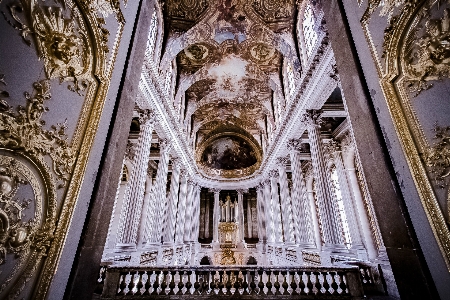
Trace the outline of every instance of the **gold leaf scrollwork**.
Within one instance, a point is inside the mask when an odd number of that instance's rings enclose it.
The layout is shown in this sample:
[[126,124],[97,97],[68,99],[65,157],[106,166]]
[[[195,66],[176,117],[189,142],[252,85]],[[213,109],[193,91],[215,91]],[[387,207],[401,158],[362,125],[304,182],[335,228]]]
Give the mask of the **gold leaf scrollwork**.
[[414,28],[406,39],[405,62],[406,81],[411,92],[417,95],[433,86],[429,81],[440,80],[446,77],[450,77],[450,10],[447,8],[442,10],[442,17],[438,18],[432,19],[428,10],[423,10],[419,17],[419,25]]
[[[80,15],[62,7],[56,6],[44,6],[39,4],[33,0],[24,0],[19,3],[16,3],[9,6],[9,12],[14,21],[8,20],[8,23],[21,32],[23,38],[27,45],[31,46],[31,38],[35,39],[39,57],[44,61],[44,67],[47,78],[50,79],[56,78],[63,82],[67,81],[74,83],[68,85],[69,90],[73,91],[81,95],[81,92],[87,88],[88,84],[88,79],[87,74],[91,64],[88,41]],[[3,13],[6,19],[6,14],[2,12]]]
[[444,188],[445,186],[445,179],[450,176],[450,126],[443,127],[436,125],[434,129],[436,142],[433,146],[428,149],[424,155],[424,159],[426,164],[429,168],[434,180],[439,187]]
[[44,102],[51,98],[50,87],[50,83],[47,79],[33,83],[34,92],[31,94],[25,92],[25,97],[27,102],[25,107],[19,105],[17,108],[17,114],[13,112],[12,108],[5,99],[0,99],[0,146],[11,149],[22,151],[34,156],[41,156],[48,155],[52,158],[53,164],[53,169],[56,174],[58,179],[62,181],[59,187],[63,187],[68,180],[75,160],[73,152],[68,144],[66,132],[67,127],[66,122],[60,124],[52,125],[50,130],[44,129],[45,121],[41,119],[44,112],[48,111],[48,108],[44,106]]

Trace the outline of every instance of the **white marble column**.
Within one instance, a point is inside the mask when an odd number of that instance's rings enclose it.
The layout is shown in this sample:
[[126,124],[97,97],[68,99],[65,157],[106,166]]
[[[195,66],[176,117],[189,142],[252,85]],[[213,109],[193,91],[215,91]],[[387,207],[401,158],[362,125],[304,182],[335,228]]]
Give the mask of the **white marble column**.
[[190,178],[188,181],[187,197],[186,204],[186,209],[185,213],[186,215],[185,219],[184,236],[184,242],[186,243],[190,243],[191,241],[191,235],[193,218],[194,202],[194,190],[195,184]]
[[355,154],[356,150],[350,134],[348,133],[342,142],[342,149],[343,161],[351,189],[352,193],[353,200],[355,205],[358,218],[360,225],[365,247],[367,251],[369,259],[373,259],[377,257],[377,252],[372,235],[369,219],[365,208],[363,196],[360,188],[358,179],[356,171],[355,160]]
[[307,197],[309,202],[311,214],[311,218],[313,227],[314,238],[316,247],[320,252],[322,249],[322,240],[320,227],[319,222],[319,218],[318,213],[316,207],[314,192],[314,177],[312,173],[307,176],[307,180],[306,178]]
[[146,179],[152,134],[154,128],[155,118],[154,112],[148,109],[139,109],[140,130],[137,147],[133,161],[133,167],[131,171],[130,179],[125,192],[123,206],[121,212],[116,247],[119,251],[126,250],[135,250],[137,242],[137,235],[139,228],[144,195],[145,183]]
[[243,198],[243,193],[248,192],[247,190],[239,189],[238,191],[237,189],[238,196],[237,203],[235,203],[235,205],[237,204],[238,210],[236,218],[236,220],[239,224],[238,230],[239,230],[238,242],[241,243],[245,243],[244,238],[244,217]]
[[211,190],[214,194],[214,204],[213,223],[213,242],[214,244],[218,244],[219,242],[219,234],[218,230],[219,220],[219,202],[220,190],[218,189],[211,189]]
[[274,243],[275,241],[274,219],[271,193],[271,183],[270,179],[265,179],[262,183],[264,188],[263,192],[264,200],[264,207],[268,209],[265,210],[266,231],[267,241],[269,243]]
[[197,184],[195,184],[193,188],[193,198],[192,196],[193,201],[192,222],[191,227],[192,227],[190,240],[195,243],[198,243],[199,234],[200,212],[200,197],[201,187]]
[[283,225],[284,241],[286,245],[294,245],[295,243],[294,228],[292,220],[292,210],[289,190],[285,166],[287,162],[287,159],[283,157],[279,157],[277,160],[278,171],[279,175],[280,195],[282,218]]
[[252,200],[249,198],[248,197],[247,204],[247,229],[248,233],[247,236],[248,238],[252,238],[252,221],[251,204]]
[[157,171],[155,185],[153,191],[153,197],[155,201],[155,211],[153,220],[151,220],[150,232],[151,232],[149,241],[146,243],[149,245],[158,245],[161,243],[162,231],[163,225],[164,225],[165,213],[167,202],[167,194],[166,196],[169,157],[170,145],[167,139],[159,139],[160,154]]
[[180,173],[180,178],[179,199],[177,211],[176,231],[175,240],[176,244],[183,244],[184,240],[184,228],[186,207],[187,191],[187,174],[186,170],[181,170]]
[[324,250],[331,251],[338,251],[346,249],[342,236],[339,230],[339,223],[336,217],[337,216],[329,184],[327,180],[326,167],[323,150],[323,144],[321,138],[321,131],[320,129],[322,121],[319,111],[311,110],[305,113],[302,118],[302,121],[307,127],[310,145],[312,163],[313,167],[314,175],[316,182],[316,189],[318,205],[322,229],[324,244]]
[[281,221],[281,213],[279,196],[278,189],[278,179],[279,175],[277,170],[270,170],[269,174],[271,185],[271,205],[273,213],[273,222],[274,234],[275,240],[274,238],[275,243],[283,243],[283,233]]
[[338,180],[340,190],[344,206],[344,210],[346,215],[351,241],[351,249],[364,251],[365,249],[363,244],[362,237],[357,219],[349,185],[342,158],[340,145],[334,140],[330,140],[326,145],[326,150],[330,153],[333,162],[336,169]]
[[266,209],[265,205],[264,192],[264,186],[261,182],[256,188],[257,194],[257,217],[258,235],[259,243],[265,243],[267,242],[267,238],[266,227],[268,223],[266,219],[266,215],[265,211]]
[[155,170],[151,167],[150,162],[147,171],[147,176],[144,196],[143,213],[141,224],[141,239],[144,245],[148,241],[149,233],[149,220],[152,217],[148,215],[152,213],[152,205],[154,205],[154,201],[152,201],[153,178],[153,174]]
[[288,143],[288,149],[290,153],[293,186],[291,196],[291,201],[293,205],[293,210],[296,238],[296,243],[302,248],[315,248],[314,232],[314,228],[311,217],[311,212],[310,201],[306,193],[306,188],[303,175],[300,156],[302,149],[302,144],[300,139],[291,139]]
[[173,244],[175,240],[175,234],[176,212],[177,204],[178,204],[180,180],[179,175],[180,177],[180,167],[181,161],[177,158],[172,158],[172,172],[170,186],[170,194],[168,200],[166,213],[165,220],[164,232],[163,237],[163,242],[166,244]]
[[209,223],[210,217],[210,200],[208,196],[207,198],[205,194],[205,214],[204,218],[205,222],[204,234],[205,238],[209,238],[210,236],[209,227],[210,221]]

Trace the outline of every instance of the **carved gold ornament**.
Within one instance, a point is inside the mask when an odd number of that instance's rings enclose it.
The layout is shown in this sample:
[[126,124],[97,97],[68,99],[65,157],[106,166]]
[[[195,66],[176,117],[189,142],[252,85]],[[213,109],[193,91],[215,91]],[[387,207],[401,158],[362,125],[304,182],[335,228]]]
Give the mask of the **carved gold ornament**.
[[434,130],[436,143],[431,147],[428,150],[424,155],[424,159],[426,163],[429,168],[433,178],[438,186],[444,189],[445,185],[444,180],[450,176],[450,126],[445,127],[441,127],[436,125]]
[[21,151],[34,156],[38,156],[42,157],[48,155],[52,158],[53,166],[53,170],[60,181],[60,187],[63,187],[70,178],[70,174],[74,163],[74,155],[68,144],[65,131],[67,127],[66,123],[52,125],[50,131],[44,128],[45,122],[41,118],[44,112],[48,111],[45,102],[51,99],[50,84],[49,80],[42,80],[33,84],[34,90],[32,94],[25,93],[26,103],[25,107],[18,105],[16,114],[5,99],[0,99],[0,146],[10,149]]
[[442,14],[441,18],[431,19],[429,11],[423,11],[414,30],[410,31],[406,39],[405,64],[406,81],[411,91],[417,95],[424,90],[429,89],[433,85],[428,81],[439,80],[445,77],[450,77],[450,21],[449,8],[441,10]]
[[24,0],[8,6],[10,15],[14,19],[8,22],[16,29],[20,31],[23,39],[30,47],[32,43],[31,40],[34,39],[36,44],[38,54],[40,59],[44,60],[44,69],[48,79],[56,78],[63,82],[68,81],[73,83],[68,86],[69,90],[73,91],[79,94],[88,86],[88,71],[91,66],[90,54],[88,40],[86,33],[86,29],[80,15],[75,11],[71,11],[59,6],[45,6],[40,4],[34,0]]
[[[423,207],[432,231],[447,267],[450,271],[450,232],[439,204],[427,168],[424,157],[419,154],[427,151],[428,146],[419,122],[415,114],[407,88],[416,95],[431,86],[430,81],[448,76],[447,67],[448,67],[446,46],[447,40],[446,30],[447,22],[443,12],[448,6],[448,1],[442,1],[426,0],[398,1],[398,6],[392,1],[370,0],[361,20],[361,24],[380,78],[380,85],[384,96],[398,137]],[[388,20],[389,24],[385,31],[383,46],[383,55],[380,60],[371,32],[370,25],[371,18],[380,6],[390,6],[397,15],[393,16]]]

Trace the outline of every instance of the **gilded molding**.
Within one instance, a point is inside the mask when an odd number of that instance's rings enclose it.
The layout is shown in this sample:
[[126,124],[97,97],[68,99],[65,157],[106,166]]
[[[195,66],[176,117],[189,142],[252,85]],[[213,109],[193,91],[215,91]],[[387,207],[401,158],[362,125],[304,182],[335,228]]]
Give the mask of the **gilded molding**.
[[[417,94],[430,87],[427,81],[448,76],[445,50],[442,54],[437,50],[442,48],[442,38],[444,19],[436,20],[429,19],[429,12],[436,4],[438,8],[440,2],[425,0],[412,1],[407,3],[398,10],[399,14],[388,19],[389,25],[386,29],[383,47],[383,57],[384,67],[379,59],[369,29],[370,17],[380,5],[387,4],[378,0],[370,1],[367,9],[361,20],[361,25],[366,36],[373,59],[376,64],[382,90],[396,131],[425,212],[448,269],[450,270],[450,232],[447,226],[420,154],[428,148],[421,126],[411,105],[409,95],[405,89],[409,85],[411,91]],[[428,16],[430,23],[422,29],[417,31],[421,19]],[[436,64],[433,56],[436,51],[445,58]],[[393,1],[388,1],[389,7],[393,8]],[[388,16],[391,9],[385,8]],[[413,57],[415,53],[420,55]]]

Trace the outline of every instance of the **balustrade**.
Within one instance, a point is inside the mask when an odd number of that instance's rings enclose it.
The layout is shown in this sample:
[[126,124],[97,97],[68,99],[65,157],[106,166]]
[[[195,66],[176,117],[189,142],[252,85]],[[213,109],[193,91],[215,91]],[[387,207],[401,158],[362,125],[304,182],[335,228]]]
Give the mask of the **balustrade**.
[[138,296],[147,296],[152,299],[177,299],[181,297],[188,298],[202,298],[238,296],[243,299],[258,298],[280,298],[307,299],[362,299],[364,294],[361,281],[360,270],[355,266],[348,267],[295,267],[290,268],[276,267],[265,268],[257,267],[140,267],[133,268],[121,267],[107,267],[106,272],[106,277],[103,290],[102,299],[132,299]]

